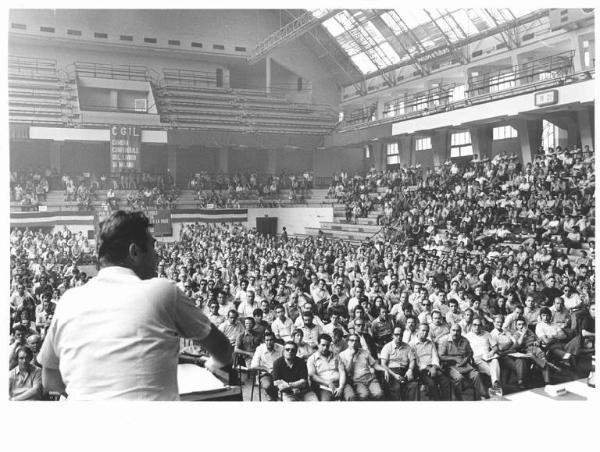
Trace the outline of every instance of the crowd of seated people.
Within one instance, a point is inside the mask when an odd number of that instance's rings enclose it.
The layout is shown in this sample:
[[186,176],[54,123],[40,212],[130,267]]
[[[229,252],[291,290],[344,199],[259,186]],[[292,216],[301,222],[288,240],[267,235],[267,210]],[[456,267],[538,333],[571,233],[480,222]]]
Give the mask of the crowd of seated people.
[[32,170],[28,171],[11,171],[10,176],[10,200],[18,202],[23,210],[38,210],[38,206],[47,200],[47,194],[51,188],[52,173],[50,170],[44,171],[39,170],[35,171]]
[[41,230],[35,231],[28,229],[12,229],[10,236],[10,262],[11,290],[9,302],[10,316],[9,367],[9,400],[41,400],[43,396],[41,384],[41,370],[36,358],[53,316],[55,307],[63,293],[70,288],[85,284],[88,278],[77,266],[95,263],[95,251],[85,236],[80,232],[74,233],[65,227],[57,233],[45,233]]
[[[47,193],[51,190],[64,190],[64,202],[77,202],[78,210],[85,211],[94,210],[93,202],[99,200],[99,190],[107,190],[106,210],[116,210],[119,206],[119,201],[127,201],[127,208],[140,209],[151,207],[170,209],[174,208],[175,202],[181,191],[175,186],[173,178],[168,171],[164,174],[152,174],[145,172],[124,172],[118,175],[107,176],[103,174],[99,177],[93,172],[87,172],[76,174],[61,174],[54,170],[47,169],[34,171],[11,171],[11,201],[19,202],[23,210],[38,210],[38,206],[47,201]],[[126,190],[126,199],[120,200],[114,193],[118,190]]]
[[[584,256],[562,262],[560,267],[534,260],[535,250],[526,246],[497,253],[495,247],[480,247],[425,250],[422,246],[385,239],[376,244],[353,247],[344,242],[317,237],[283,240],[261,236],[254,231],[234,227],[197,225],[184,229],[180,242],[160,248],[159,276],[176,280],[232,341],[245,364],[260,370],[262,385],[269,399],[277,399],[273,357],[280,358],[289,346],[299,358],[305,358],[312,386],[302,386],[321,398],[416,400],[418,384],[425,387],[429,398],[436,400],[461,399],[464,386],[473,386],[475,399],[501,393],[503,388],[522,389],[586,373],[593,344],[595,310],[593,280],[593,261]],[[319,372],[311,367],[311,359],[326,359],[332,349],[331,356],[338,356],[335,388],[323,389]],[[344,352],[349,347],[364,351],[359,352],[363,373],[348,365],[343,376]],[[350,384],[350,389],[340,388],[340,380]],[[549,244],[549,253],[555,252],[555,245]],[[312,400],[303,393],[297,399]],[[200,255],[198,260],[188,257]]]
[[[375,209],[383,210],[379,224],[388,225],[393,220],[400,220],[408,230],[413,230],[418,236],[431,222],[438,223],[440,219],[448,218],[457,227],[470,228],[470,222],[476,222],[484,229],[490,225],[498,225],[498,215],[509,225],[524,225],[531,228],[539,224],[552,226],[543,233],[556,235],[556,228],[552,228],[557,219],[573,215],[580,221],[594,207],[592,202],[594,185],[593,156],[587,145],[582,151],[574,146],[570,149],[564,150],[559,147],[538,152],[532,162],[523,166],[514,155],[501,154],[491,159],[474,159],[465,168],[460,168],[456,163],[449,161],[437,168],[407,167],[386,171],[371,170],[364,176],[349,177],[346,173],[335,175],[328,192],[329,196],[346,205],[347,221],[367,216]],[[585,235],[585,231],[561,231],[576,237],[578,232]]]
[[[451,165],[440,174],[425,172],[412,180],[420,189],[408,193],[395,191],[387,199],[395,208],[390,225],[374,241],[356,245],[323,235],[303,238],[266,236],[236,224],[194,224],[183,227],[178,241],[157,243],[158,276],[173,280],[227,337],[235,348],[235,364],[257,374],[268,400],[462,400],[466,390],[475,399],[585,376],[589,372],[595,334],[594,201],[593,154],[567,153],[540,154],[525,168],[506,155],[489,162],[473,162],[465,171]],[[73,258],[63,251],[48,262],[48,239],[55,247],[66,242],[63,237],[44,239],[44,235],[14,231],[11,236],[11,305],[15,305],[10,346],[35,332],[16,310],[26,304],[26,311],[44,309],[42,299],[24,303],[24,293],[34,293],[39,284],[36,275],[49,274],[53,290],[82,282],[81,276],[73,283]],[[12,365],[27,353],[14,345]],[[529,223],[520,220],[524,209],[534,211]],[[183,348],[186,354],[201,351],[192,343]],[[577,225],[580,236],[570,235]]]
[[195,198],[204,206],[212,204],[218,207],[235,206],[238,201],[242,200],[257,199],[259,206],[263,207],[279,205],[279,196],[282,189],[289,189],[288,199],[290,203],[304,203],[308,191],[313,188],[313,177],[311,173],[295,174],[286,174],[283,170],[280,175],[271,175],[261,176],[256,173],[237,173],[230,175],[225,174],[213,175],[203,172],[194,174],[189,182],[188,187],[195,192]]

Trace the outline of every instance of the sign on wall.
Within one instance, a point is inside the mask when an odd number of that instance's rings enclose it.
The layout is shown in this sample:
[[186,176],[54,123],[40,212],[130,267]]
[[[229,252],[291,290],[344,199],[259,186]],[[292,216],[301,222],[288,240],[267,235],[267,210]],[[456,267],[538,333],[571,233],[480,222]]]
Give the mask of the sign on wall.
[[558,90],[548,90],[550,91],[536,92],[534,95],[535,106],[540,107],[544,106],[551,105],[558,103]]
[[124,170],[133,171],[140,171],[141,130],[139,126],[113,125],[110,129],[111,170],[113,172],[119,172]]
[[172,231],[171,210],[165,209],[154,210],[148,209],[146,213],[148,217],[151,224],[153,224],[153,235],[159,237],[172,235]]

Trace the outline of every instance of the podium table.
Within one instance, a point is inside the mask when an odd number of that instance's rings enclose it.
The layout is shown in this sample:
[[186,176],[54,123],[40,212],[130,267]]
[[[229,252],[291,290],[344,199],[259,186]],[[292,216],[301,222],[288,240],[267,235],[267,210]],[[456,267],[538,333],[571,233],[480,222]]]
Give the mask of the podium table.
[[238,386],[232,386],[226,385],[214,376],[211,372],[206,369],[193,364],[178,364],[178,384],[180,396],[180,400],[185,401],[243,401],[241,388]]

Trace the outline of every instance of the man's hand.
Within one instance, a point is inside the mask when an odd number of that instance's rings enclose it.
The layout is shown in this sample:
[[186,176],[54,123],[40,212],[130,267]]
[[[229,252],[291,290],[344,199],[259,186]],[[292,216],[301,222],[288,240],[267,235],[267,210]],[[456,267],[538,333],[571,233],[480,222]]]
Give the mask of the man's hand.
[[433,366],[429,367],[429,374],[431,378],[436,378],[438,373],[438,369],[436,366]]
[[212,356],[207,358],[204,362],[204,367],[212,373],[219,378],[224,381],[229,381],[229,375],[224,371],[222,369],[225,365],[213,359]]
[[406,380],[408,381],[412,381],[414,378],[413,372],[410,368],[406,373],[405,376]]
[[274,384],[280,391],[291,388],[291,387],[288,383],[283,380],[278,380],[274,381]]
[[343,387],[334,387],[334,389],[332,392],[333,396],[337,398],[341,397],[343,393]]
[[[385,370],[384,375],[385,381],[388,382],[390,381],[391,372],[389,370]],[[394,376],[395,378],[395,375]]]

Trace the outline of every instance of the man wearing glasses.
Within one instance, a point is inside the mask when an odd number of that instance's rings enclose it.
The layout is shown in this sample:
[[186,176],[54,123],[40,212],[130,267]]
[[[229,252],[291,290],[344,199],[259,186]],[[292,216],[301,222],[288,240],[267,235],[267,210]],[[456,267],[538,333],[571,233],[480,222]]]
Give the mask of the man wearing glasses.
[[383,391],[379,382],[372,369],[384,372],[387,370],[378,363],[368,351],[362,348],[359,336],[356,334],[351,334],[348,338],[349,348],[338,354],[344,366],[347,376],[351,383],[358,400],[366,400],[370,398],[376,400],[382,399],[383,395]]
[[479,318],[475,318],[472,323],[473,330],[465,335],[473,351],[473,357],[475,366],[479,372],[490,376],[492,384],[492,388],[490,388],[490,395],[502,395],[501,380],[501,369],[498,355],[496,351],[495,343],[490,333],[482,329],[482,322]]
[[332,337],[327,334],[320,334],[318,342],[318,350],[308,358],[307,363],[308,373],[315,387],[315,389],[321,401],[342,400],[354,400],[354,392],[351,386],[346,384],[346,372],[342,362],[331,350]]
[[418,384],[415,380],[415,357],[413,351],[409,345],[402,342],[402,328],[396,327],[393,331],[393,339],[384,345],[381,352],[381,364],[386,369],[385,374],[385,379],[388,385],[389,391],[393,400],[404,400],[417,401],[417,396]]
[[297,357],[296,354],[298,349],[296,344],[292,341],[285,342],[283,356],[277,359],[273,365],[273,376],[274,384],[278,389],[281,395],[283,401],[318,401],[316,394],[310,390],[308,383],[308,376],[306,362],[302,359]]

